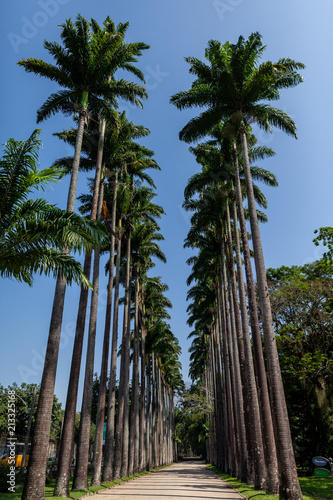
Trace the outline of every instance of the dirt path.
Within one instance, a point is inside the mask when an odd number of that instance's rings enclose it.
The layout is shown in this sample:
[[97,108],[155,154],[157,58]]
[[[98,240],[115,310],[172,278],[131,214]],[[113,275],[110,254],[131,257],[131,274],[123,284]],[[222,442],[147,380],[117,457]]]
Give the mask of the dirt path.
[[165,500],[203,499],[214,500],[235,500],[244,499],[244,497],[228,485],[228,484],[202,463],[194,462],[183,462],[138,478],[114,487],[108,490],[101,490],[98,494],[90,496],[89,500],[134,500],[156,500],[160,499]]

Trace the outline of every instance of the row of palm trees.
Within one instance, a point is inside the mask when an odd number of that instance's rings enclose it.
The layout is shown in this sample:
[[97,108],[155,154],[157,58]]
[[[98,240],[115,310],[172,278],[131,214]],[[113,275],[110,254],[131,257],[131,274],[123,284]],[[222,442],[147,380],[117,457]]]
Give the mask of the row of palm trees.
[[[55,496],[68,496],[76,410],[88,297],[88,285],[92,284],[82,405],[73,489],[87,489],[92,394],[101,254],[109,253],[106,314],[93,460],[92,486],[171,462],[174,455],[172,436],[173,426],[173,393],[182,384],[179,361],[180,347],[167,322],[171,305],[165,295],[167,288],[160,278],[149,276],[155,257],[165,262],[165,257],[158,244],[163,238],[157,221],[165,211],[154,202],[154,184],[146,169],[159,169],[151,151],[135,141],[148,135],[150,130],[128,121],[124,113],[118,112],[118,98],[124,99],[142,108],[141,99],[148,97],[144,86],[116,77],[117,70],[126,70],[143,82],[143,75],[136,65],[139,56],[149,47],[143,43],[126,43],[124,39],[129,23],[114,24],[108,17],[101,28],[94,19],[89,22],[79,15],[74,23],[69,19],[61,27],[61,43],[45,41],[44,46],[53,58],[54,64],[30,58],[17,63],[28,71],[56,82],[62,88],[50,96],[37,112],[37,122],[41,121],[60,111],[75,118],[76,124],[74,129],[56,134],[59,138],[74,146],[74,158],[59,158],[52,168],[71,174],[66,213],[74,217],[78,172],[94,170],[89,193],[81,196],[81,213],[85,215],[86,226],[100,230],[93,244],[87,245],[81,280],[81,288],[66,406],[63,424],[55,489]],[[45,478],[48,442],[66,288],[68,283],[66,274],[58,272],[43,374],[28,469],[22,499],[37,500],[45,497]],[[119,309],[121,284],[124,289],[119,388],[117,401],[116,390]],[[69,251],[77,247],[65,238],[62,242],[62,253],[70,260]],[[105,446],[103,448],[103,429],[106,420]],[[111,367],[107,392],[109,356]],[[104,410],[108,393],[107,416]]]
[[[296,125],[286,113],[269,105],[270,101],[280,99],[280,90],[298,85],[302,81],[299,71],[304,65],[287,58],[274,62],[260,62],[265,47],[259,33],[252,33],[246,41],[242,36],[235,45],[211,40],[205,52],[207,63],[194,58],[186,59],[195,78],[191,88],[173,95],[170,101],[180,109],[199,107],[205,108],[201,114],[191,119],[180,133],[180,139],[190,143],[207,136],[208,140],[190,149],[201,166],[201,172],[190,179],[186,188],[184,207],[193,212],[190,229],[184,245],[196,250],[196,254],[188,260],[193,269],[189,279],[189,324],[193,326],[190,375],[195,380],[201,380],[214,411],[208,415],[210,427],[208,453],[210,461],[228,473],[284,499],[299,500],[302,496],[297,475],[274,332],[258,221],[265,221],[266,217],[256,206],[266,207],[266,198],[253,181],[260,180],[272,186],[277,184],[275,176],[263,169],[253,166],[253,162],[275,154],[271,149],[257,146],[251,124],[270,132],[274,125],[296,138]],[[252,237],[259,303],[257,299],[251,265],[251,252],[248,242]],[[246,219],[250,221],[251,235],[247,234]],[[244,210],[243,201],[246,196],[248,208]],[[258,310],[262,327],[263,341],[259,324]],[[243,260],[246,280],[244,284]]]

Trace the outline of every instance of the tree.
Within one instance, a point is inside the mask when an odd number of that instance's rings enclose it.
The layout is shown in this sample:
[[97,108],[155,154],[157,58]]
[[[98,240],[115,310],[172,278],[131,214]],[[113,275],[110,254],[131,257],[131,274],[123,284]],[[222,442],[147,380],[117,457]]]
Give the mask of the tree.
[[[146,92],[140,85],[130,84],[124,80],[108,80],[113,68],[113,61],[110,62],[109,53],[119,36],[110,36],[107,30],[103,31],[98,30],[96,21],[92,21],[93,29],[84,18],[79,15],[75,23],[68,19],[62,27],[61,36],[64,46],[57,43],[44,42],[44,46],[55,59],[56,65],[51,64],[31,58],[19,62],[26,70],[55,81],[64,89],[52,94],[37,112],[37,120],[41,121],[59,111],[70,113],[77,112],[79,116],[79,120],[67,206],[68,212],[74,212],[78,171],[84,126],[87,118],[88,106],[94,109],[108,110],[110,101],[114,103],[116,98],[120,97],[133,103],[141,105],[138,97],[146,97]],[[23,499],[29,498],[33,499],[43,494],[45,486],[45,476],[38,470],[44,468],[47,456],[46,437],[49,427],[51,404],[51,395],[53,395],[59,347],[62,317],[66,287],[66,280],[64,276],[57,279],[53,312],[51,320],[48,345],[42,381],[41,394],[39,409],[41,422],[37,424],[38,432],[34,438],[29,469],[23,493]]]
[[[7,420],[5,418],[8,399],[8,391],[15,391],[15,431],[20,440],[24,440],[28,423],[29,411],[32,405],[35,384],[30,384],[22,383],[20,387],[16,382],[6,388],[0,385],[1,406],[0,435],[6,435],[8,430]],[[56,396],[54,396],[52,411],[52,421],[50,431],[50,437],[58,440],[60,436],[63,413],[62,406],[59,402]],[[36,402],[38,402],[39,390],[37,387]],[[35,420],[33,415],[32,426],[32,431]]]
[[333,265],[324,258],[313,263],[301,266],[281,267],[277,269],[266,269],[274,324],[277,335],[277,344],[291,425],[291,429],[296,449],[296,456],[300,466],[308,465],[315,455],[332,456],[333,446],[330,430],[333,420],[332,408],[333,404],[333,337],[332,333],[333,277]]
[[187,455],[192,452],[195,455],[201,455],[205,460],[206,456],[206,442],[209,437],[209,426],[207,418],[209,414],[213,412],[213,408],[208,401],[203,386],[196,384],[192,384],[190,388],[182,393],[175,409],[175,432],[179,446],[179,455]]
[[[121,97],[132,102],[141,104],[137,97],[146,95],[142,87],[132,84],[130,91],[124,80],[108,82],[108,75],[111,74],[108,53],[115,40],[106,33],[95,36],[91,32],[89,24],[83,17],[79,15],[75,24],[69,19],[62,27],[61,36],[64,46],[57,43],[44,42],[44,46],[55,59],[56,65],[51,64],[31,58],[19,62],[26,70],[55,81],[66,90],[61,90],[51,95],[37,113],[37,120],[40,121],[59,111],[70,112],[79,112],[79,122],[67,204],[67,211],[74,212],[78,171],[84,126],[87,116],[88,105],[102,109],[108,108],[109,102],[113,102],[116,96]],[[42,380],[41,393],[38,412],[39,417],[34,437],[29,468],[24,488],[23,499],[36,499],[44,494],[45,484],[45,474],[39,471],[45,469],[47,454],[47,436],[49,431],[52,397],[54,388],[61,330],[62,317],[66,287],[66,278],[62,275],[57,281],[53,310],[51,320],[48,345]]]
[[[131,286],[132,272],[130,268],[132,261],[132,234],[136,223],[154,221],[155,216],[159,218],[164,212],[162,208],[151,201],[155,195],[150,188],[142,187],[135,189],[133,178],[135,170],[134,164],[129,185],[130,201],[127,215],[125,220],[126,226],[126,233],[127,243],[126,252],[125,294],[125,299],[121,357],[119,388],[119,399],[116,430],[115,453],[114,474],[116,479],[127,476],[128,468],[129,440],[129,377],[130,355],[130,301],[131,295],[130,290]],[[140,167],[145,166],[145,161]]]
[[233,130],[240,134],[247,188],[249,210],[262,318],[273,411],[274,415],[276,445],[278,454],[280,482],[280,498],[295,500],[302,498],[295,463],[291,464],[290,458],[293,453],[288,417],[279,365],[267,287],[265,267],[249,166],[247,139],[247,128],[254,120],[261,129],[271,131],[274,125],[296,138],[296,125],[286,113],[265,103],[280,98],[280,90],[297,85],[303,80],[297,71],[305,66],[288,58],[281,59],[276,63],[269,62],[258,64],[265,48],[262,43],[262,38],[259,33],[252,33],[247,41],[241,36],[235,46],[228,42],[223,45],[218,41],[210,40],[205,55],[209,62],[209,66],[194,58],[186,58],[191,67],[189,71],[197,77],[189,91],[181,92],[172,96],[171,101],[180,109],[196,106],[209,108],[193,119],[180,131],[180,138],[187,141],[197,139],[207,134],[212,127],[222,119],[228,120]]
[[[134,284],[132,288],[134,291],[134,322],[133,355],[133,371],[131,389],[130,425],[129,446],[129,475],[140,471],[140,404],[139,400],[140,384],[140,368],[139,364],[140,354],[140,328],[139,315],[141,288],[144,284],[148,270],[154,266],[152,258],[156,257],[165,263],[167,259],[157,243],[165,238],[158,232],[160,228],[155,221],[149,221],[141,220],[133,227],[132,240],[132,260]],[[161,209],[156,205],[155,210],[157,215]],[[141,328],[141,342],[144,335]],[[147,191],[147,195],[152,196],[152,192]],[[141,384],[141,389],[143,392],[143,387]]]

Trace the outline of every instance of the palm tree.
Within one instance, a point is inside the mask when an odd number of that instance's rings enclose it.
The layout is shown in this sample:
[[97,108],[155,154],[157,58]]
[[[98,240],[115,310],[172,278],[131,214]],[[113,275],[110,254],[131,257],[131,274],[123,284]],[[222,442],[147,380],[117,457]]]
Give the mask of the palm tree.
[[[96,327],[97,305],[97,300],[92,300],[97,297],[98,289],[97,283],[98,275],[98,267],[99,255],[95,252],[94,275],[95,277],[93,281],[94,290],[91,302],[92,306],[90,318],[87,357],[87,366],[86,371],[87,377],[84,389],[84,395],[81,416],[82,422],[86,422],[84,431],[82,426],[82,436],[79,442],[77,457],[77,465],[75,477],[73,485],[73,489],[82,489],[87,482],[87,470],[89,441],[91,393],[93,374],[93,364],[94,342]],[[94,458],[94,474],[92,480],[93,485],[100,484],[100,473],[102,454],[102,436],[104,420],[104,406],[103,399],[100,398],[98,412],[99,418],[97,422],[96,433],[96,442]],[[148,159],[145,161],[143,157],[140,161],[135,160],[127,164],[126,169],[134,171],[138,177],[147,178],[142,171],[145,165],[158,167],[156,164]],[[106,378],[104,375],[100,388],[102,392],[106,389]],[[100,211],[102,207],[103,194],[101,191],[100,196]],[[103,363],[107,365],[106,353],[104,349]],[[135,207],[137,202],[134,195],[132,202]],[[101,372],[105,374],[106,369],[104,365]],[[126,319],[128,313],[125,307]],[[123,322],[126,325],[127,320]]]
[[35,130],[27,141],[8,140],[5,145],[5,150],[0,162],[0,276],[5,277],[13,277],[19,281],[23,281],[31,285],[33,280],[33,274],[38,273],[48,274],[53,272],[54,276],[65,275],[69,283],[73,280],[87,288],[89,284],[80,264],[63,251],[64,245],[76,251],[84,248],[88,249],[92,247],[93,243],[101,232],[101,228],[74,214],[61,210],[39,198],[34,200],[28,199],[29,194],[34,190],[45,190],[50,182],[56,182],[60,180],[64,173],[62,169],[55,166],[41,170],[38,169],[38,156],[41,143],[39,130]]
[[[78,114],[79,118],[74,157],[72,169],[68,211],[74,211],[76,188],[84,128],[87,118],[89,104],[93,108],[108,111],[109,103],[115,103],[115,98],[120,97],[142,107],[138,97],[146,97],[146,92],[142,86],[122,80],[109,80],[108,76],[114,74],[115,64],[110,55],[122,37],[122,32],[111,34],[106,30],[96,30],[97,23],[92,19],[93,33],[89,24],[82,16],[78,15],[75,24],[69,19],[62,26],[61,37],[64,47],[56,42],[44,41],[44,47],[55,59],[55,65],[34,58],[30,58],[17,62],[27,71],[47,78],[58,83],[59,86],[65,89],[51,94],[45,102],[37,112],[37,123],[60,111],[70,114],[74,112]],[[104,24],[109,25],[111,20],[107,19]],[[141,48],[149,48],[143,44]]]
[[[115,96],[133,99],[136,104],[140,104],[138,100],[134,98],[136,93],[145,96],[143,88],[123,80],[115,81],[114,74],[117,69],[121,68],[133,73],[143,81],[143,74],[131,63],[136,62],[136,57],[140,55],[142,50],[149,47],[142,43],[125,44],[123,39],[129,24],[120,24],[116,27],[111,19],[107,17],[102,30],[94,20],[91,21],[92,37],[95,41],[96,47],[105,44],[104,52],[104,58],[107,58],[108,84],[117,82],[118,86],[113,95],[109,94],[108,99],[112,106],[116,105]],[[71,455],[71,444],[73,439],[75,412],[75,404],[77,397],[77,382],[79,371],[79,363],[82,351],[82,343],[88,294],[82,288],[80,298],[77,322],[76,340],[73,352],[73,358],[67,402],[67,408],[64,421],[64,431],[58,469],[58,476],[55,488],[55,495],[68,495],[69,479],[69,467]],[[90,146],[92,155],[95,155],[96,168],[94,193],[90,216],[92,220],[96,218],[98,196],[101,172],[106,121],[105,116],[110,116],[110,111],[107,106],[108,102],[94,99],[90,99],[90,106],[94,107],[101,113],[98,140],[93,139],[86,144],[86,149]],[[85,272],[90,275],[91,255],[87,254],[85,261]],[[70,143],[77,134],[64,133],[59,135]],[[89,91],[91,96],[91,79],[90,77]],[[103,56],[103,51],[99,53],[99,57]],[[95,291],[94,297],[98,296]]]
[[[68,254],[69,250],[80,250],[83,246],[88,252],[96,242],[96,237],[103,235],[95,222],[83,219],[72,212],[66,212],[49,205],[43,200],[27,200],[27,196],[33,187],[42,188],[51,180],[55,180],[62,176],[63,172],[54,167],[41,171],[37,169],[39,141],[38,137],[39,132],[35,131],[29,140],[24,142],[9,141],[7,151],[1,163],[2,167],[2,189],[3,200],[1,211],[3,272],[31,283],[33,273],[38,271],[48,274],[52,269],[57,276],[59,280],[75,280],[87,286],[89,282],[82,271],[81,267]],[[42,386],[39,407],[43,407],[44,415],[37,413],[36,425],[39,430],[43,429],[44,437],[49,435],[49,423],[45,408],[50,398],[52,412],[53,392],[51,397],[50,392],[53,385],[48,386],[46,378]],[[36,446],[40,435],[35,433],[29,462],[31,470],[40,468],[40,462]],[[47,448],[40,451],[47,454]],[[6,264],[10,257],[10,267]],[[10,237],[10,249],[8,243]],[[52,347],[51,341],[48,347]]]
[[274,125],[296,138],[296,125],[286,113],[264,102],[280,99],[280,90],[298,85],[302,80],[297,70],[305,68],[303,64],[287,58],[281,59],[276,63],[269,62],[258,64],[265,48],[262,43],[262,38],[259,33],[252,33],[247,41],[240,37],[237,44],[233,45],[228,42],[223,45],[216,41],[210,41],[205,55],[211,65],[205,64],[194,58],[186,58],[191,66],[190,72],[195,74],[197,78],[190,91],[181,92],[173,96],[171,100],[179,109],[196,106],[209,108],[188,123],[180,133],[180,138],[189,141],[203,136],[217,123],[222,119],[229,120],[240,134],[247,189],[251,229],[255,258],[260,306],[262,317],[269,379],[272,397],[272,407],[274,415],[275,433],[279,465],[280,487],[280,498],[294,500],[301,498],[301,492],[298,480],[292,445],[290,430],[275,339],[266,279],[266,274],[249,167],[247,144],[247,128],[253,121],[266,131],[271,131]]
[[[115,81],[108,81],[108,75],[112,73],[108,53],[119,36],[110,36],[107,32],[99,33],[97,37],[91,32],[89,24],[83,17],[79,15],[75,24],[69,19],[62,27],[61,36],[64,46],[57,43],[44,42],[44,46],[55,59],[56,65],[51,64],[31,58],[19,62],[26,70],[55,81],[66,90],[61,90],[51,95],[37,113],[37,120],[40,121],[59,111],[71,112],[76,111],[79,116],[79,122],[67,206],[67,211],[74,212],[78,171],[84,126],[87,116],[87,112],[89,103],[93,108],[107,109],[110,102],[114,102],[116,97],[121,97],[133,103],[141,105],[137,97],[146,97],[145,91],[141,86],[129,83],[123,80]],[[59,347],[66,285],[65,277],[59,277],[57,282],[49,335],[49,339],[43,374],[40,397],[29,468],[23,493],[23,499],[33,499],[44,494],[45,482],[45,473],[40,474],[40,469],[45,469],[47,454],[47,442],[46,437],[49,431],[53,395]]]

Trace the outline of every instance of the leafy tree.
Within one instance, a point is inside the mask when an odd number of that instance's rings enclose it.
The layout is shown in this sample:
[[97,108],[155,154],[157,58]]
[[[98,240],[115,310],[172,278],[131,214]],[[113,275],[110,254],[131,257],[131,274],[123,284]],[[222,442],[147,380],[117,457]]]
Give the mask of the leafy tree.
[[[15,391],[15,431],[17,439],[24,441],[26,431],[28,422],[28,416],[32,403],[34,388],[34,384],[30,384],[22,383],[20,387],[16,382],[6,388],[0,385],[0,435],[6,435],[8,430],[7,415],[8,391]],[[52,416],[50,432],[50,438],[60,439],[60,435],[63,415],[62,405],[58,400],[56,396],[54,396],[52,411]],[[35,409],[37,405],[39,394],[39,387],[36,394]],[[33,415],[32,424],[32,432],[34,427],[34,417]]]
[[314,230],[315,234],[319,233],[313,241],[317,247],[318,246],[319,246],[321,242],[326,248],[327,246],[327,252],[325,252],[323,257],[327,260],[333,261],[333,228],[331,227],[322,227],[318,229],[320,230]]
[[175,433],[178,444],[178,454],[185,455],[192,453],[195,455],[200,455],[206,459],[206,441],[209,436],[209,426],[207,418],[209,413],[213,412],[213,408],[209,403],[207,399],[203,388],[199,385],[193,384],[190,389],[183,392],[175,409]]

